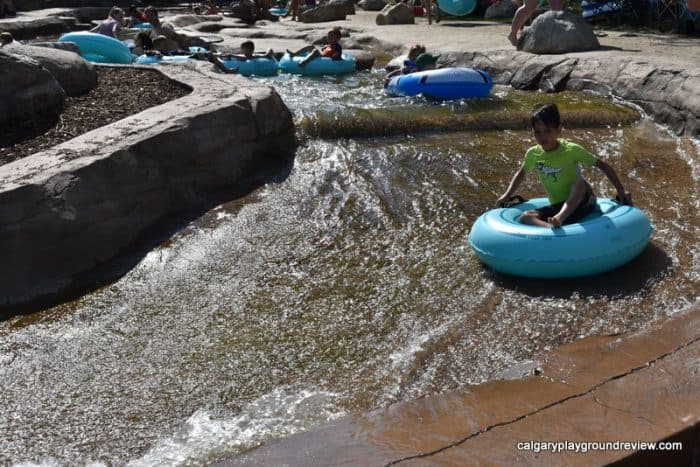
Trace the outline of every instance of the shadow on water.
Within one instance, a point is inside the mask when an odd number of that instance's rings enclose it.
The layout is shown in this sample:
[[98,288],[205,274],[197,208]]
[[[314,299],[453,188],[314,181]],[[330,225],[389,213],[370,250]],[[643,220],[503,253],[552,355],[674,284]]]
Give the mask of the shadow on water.
[[537,279],[517,277],[499,273],[485,267],[485,274],[499,286],[533,297],[567,299],[574,295],[578,295],[583,298],[605,297],[610,299],[635,296],[645,292],[651,284],[668,276],[672,273],[672,261],[665,251],[651,241],[638,257],[626,264],[611,271],[593,276],[578,278],[554,279]]
[[192,221],[199,218],[219,204],[244,197],[264,185],[272,183],[283,183],[291,174],[294,164],[294,155],[277,160],[269,157],[257,162],[250,169],[250,177],[232,186],[212,193],[196,207],[161,219],[157,225],[145,231],[124,251],[90,271],[73,276],[71,286],[59,293],[45,296],[33,301],[6,307],[0,307],[0,323],[18,315],[27,315],[74,300],[99,289],[121,278],[130,271],[154,248],[166,241]]

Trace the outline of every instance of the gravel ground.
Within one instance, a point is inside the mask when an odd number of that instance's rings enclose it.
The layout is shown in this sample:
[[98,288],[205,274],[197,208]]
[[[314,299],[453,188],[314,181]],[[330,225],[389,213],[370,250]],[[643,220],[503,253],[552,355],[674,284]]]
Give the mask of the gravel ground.
[[186,95],[190,92],[186,87],[174,82],[154,71],[131,68],[119,68],[97,67],[98,85],[87,94],[79,97],[67,97],[64,110],[55,126],[42,135],[19,142],[11,146],[0,148],[0,165],[8,163],[46,149],[87,132],[140,112],[146,109]]

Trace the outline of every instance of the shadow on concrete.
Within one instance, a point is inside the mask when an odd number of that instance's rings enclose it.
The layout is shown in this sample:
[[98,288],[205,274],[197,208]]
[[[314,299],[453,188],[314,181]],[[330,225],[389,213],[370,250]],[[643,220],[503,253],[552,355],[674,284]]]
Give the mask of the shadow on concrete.
[[570,298],[574,292],[583,297],[626,297],[636,295],[648,288],[649,284],[669,275],[672,273],[672,260],[663,250],[651,241],[638,257],[626,264],[611,271],[593,276],[578,278],[554,279],[538,279],[517,277],[499,273],[489,269],[487,274],[499,286],[520,292],[533,297],[543,297],[563,299]]
[[[608,464],[608,466],[617,467],[658,466],[680,466],[695,467],[700,466],[700,423],[658,441],[658,443],[682,443],[682,450],[661,449],[649,450],[641,450],[616,462]],[[664,446],[670,448],[669,444]]]
[[636,52],[641,52],[641,50],[639,49],[627,49],[620,47],[604,45],[601,45],[599,49],[599,50],[604,51],[615,51]]
[[450,23],[444,22],[440,23],[444,27],[465,28],[484,27],[489,26],[493,26],[493,24],[485,23],[474,23],[464,22],[456,23],[448,22]]
[[148,230],[134,242],[113,258],[89,271],[74,276],[71,286],[59,293],[45,296],[33,301],[6,307],[0,307],[0,322],[5,321],[15,316],[32,314],[79,298],[118,280],[136,266],[151,250],[165,241],[193,221],[220,204],[244,197],[265,184],[284,182],[291,173],[294,163],[294,154],[286,158],[276,158],[268,157],[253,164],[242,172],[249,174],[246,179],[226,189],[214,193],[204,202],[194,208],[163,219],[155,226]]

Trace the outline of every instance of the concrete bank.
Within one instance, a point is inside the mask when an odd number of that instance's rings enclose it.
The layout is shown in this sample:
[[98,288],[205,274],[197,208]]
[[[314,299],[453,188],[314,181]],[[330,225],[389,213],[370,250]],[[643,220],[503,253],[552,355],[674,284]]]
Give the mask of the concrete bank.
[[[520,379],[494,381],[455,392],[395,404],[383,409],[339,420],[330,425],[268,444],[250,452],[216,464],[220,466],[257,465],[315,466],[346,465],[600,465],[617,462],[621,465],[697,465],[700,446],[700,343],[700,306],[697,305],[642,332],[620,336],[591,337],[561,347],[504,375]],[[570,448],[556,452],[533,442],[656,442],[661,440],[682,442],[682,450],[640,450],[631,446],[616,449]]]
[[86,277],[90,272],[126,253],[170,218],[196,215],[254,183],[260,165],[290,162],[295,149],[294,130],[290,112],[272,88],[255,84],[239,76],[214,73],[210,64],[204,62],[185,67],[159,67],[166,75],[191,87],[193,91],[187,96],[153,108],[85,134],[50,149],[0,167],[0,280],[0,306],[7,307],[77,287],[90,286],[94,278]]

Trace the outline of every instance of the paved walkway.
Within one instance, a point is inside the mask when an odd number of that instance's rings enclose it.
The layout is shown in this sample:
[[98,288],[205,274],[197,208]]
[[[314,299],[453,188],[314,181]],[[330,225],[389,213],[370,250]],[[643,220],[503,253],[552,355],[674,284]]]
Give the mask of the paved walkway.
[[[384,42],[408,45],[415,43],[424,43],[430,50],[449,51],[474,51],[509,50],[515,49],[506,38],[511,25],[484,21],[468,21],[461,19],[450,19],[428,25],[426,18],[418,17],[415,25],[401,25],[379,26],[375,24],[376,12],[368,12],[358,9],[356,15],[349,15],[345,21],[315,24],[305,24],[284,19],[279,23],[271,23],[262,27],[266,30],[291,29],[302,31],[314,30],[325,31],[333,24],[379,38]],[[700,37],[696,37],[673,34],[628,33],[621,31],[596,31],[602,47],[599,51],[570,54],[577,57],[600,56],[627,56],[646,59],[671,66],[683,65],[700,68]],[[256,46],[260,48],[277,46],[282,51],[279,41],[273,38],[255,38]]]

